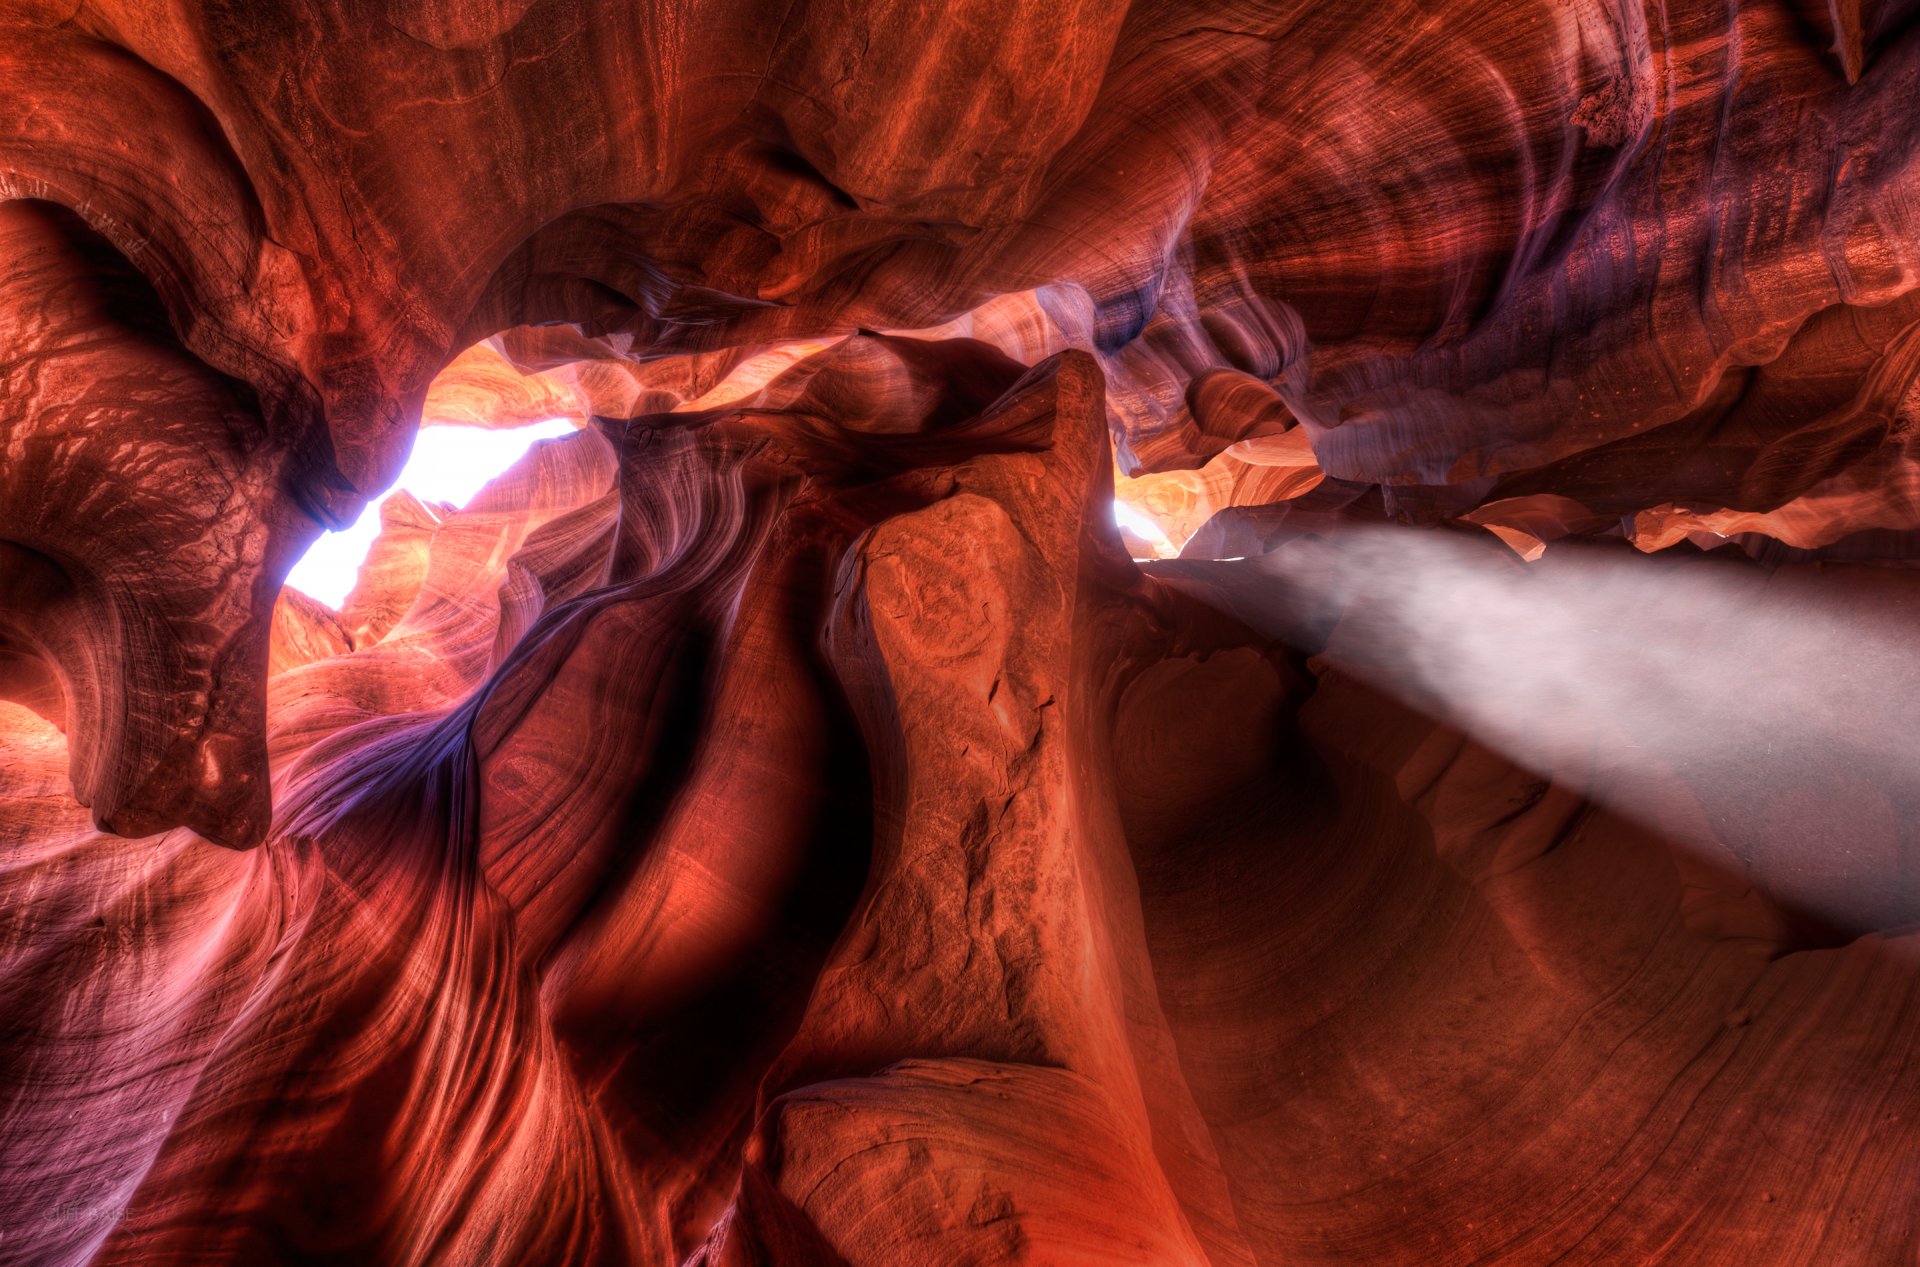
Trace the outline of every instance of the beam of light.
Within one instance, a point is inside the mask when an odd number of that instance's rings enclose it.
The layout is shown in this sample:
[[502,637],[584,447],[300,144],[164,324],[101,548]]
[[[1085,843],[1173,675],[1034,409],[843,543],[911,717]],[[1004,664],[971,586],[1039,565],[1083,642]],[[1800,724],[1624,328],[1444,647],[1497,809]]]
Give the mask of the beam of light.
[[1774,898],[1848,935],[1920,922],[1920,601],[1920,576],[1890,570],[1800,568],[1769,574],[1741,559],[1640,554],[1630,549],[1556,544],[1539,562],[1523,563],[1488,537],[1404,528],[1345,527],[1239,561],[1179,561],[1149,565],[1148,570],[1376,688],[1460,729],[1523,766],[1653,829],[1675,844],[1731,864]]
[[1169,557],[1177,551],[1167,534],[1152,516],[1120,498],[1115,498],[1112,503],[1115,524],[1156,549],[1156,553],[1164,551],[1159,557]]
[[460,426],[439,426],[421,429],[410,457],[391,490],[371,503],[350,527],[322,535],[291,570],[285,583],[338,610],[356,583],[359,568],[380,531],[380,508],[395,491],[407,490],[423,501],[464,506],[489,482],[512,466],[537,441],[568,435],[579,428],[566,419],[553,419],[519,428],[495,429]]

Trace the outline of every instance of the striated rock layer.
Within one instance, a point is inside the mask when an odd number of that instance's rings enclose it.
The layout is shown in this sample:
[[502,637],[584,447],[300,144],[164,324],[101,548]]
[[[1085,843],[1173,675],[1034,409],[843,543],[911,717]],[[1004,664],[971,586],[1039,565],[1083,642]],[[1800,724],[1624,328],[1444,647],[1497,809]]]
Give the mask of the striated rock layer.
[[[0,4],[0,1264],[684,1264],[1893,1264],[1920,1256],[1920,877],[1915,542],[1920,401],[1920,8],[1906,0],[1428,5],[942,3],[934,6],[558,0],[220,4]],[[280,584],[302,549],[393,481],[419,425],[513,425],[574,419],[463,508],[396,495],[343,611]]]

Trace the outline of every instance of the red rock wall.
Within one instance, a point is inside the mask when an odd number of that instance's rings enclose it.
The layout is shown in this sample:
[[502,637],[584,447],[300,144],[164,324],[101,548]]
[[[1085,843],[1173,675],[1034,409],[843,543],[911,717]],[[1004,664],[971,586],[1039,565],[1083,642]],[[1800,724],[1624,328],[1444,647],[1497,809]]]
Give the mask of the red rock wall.
[[[1920,47],[1911,3],[1722,3],[689,5],[583,0],[215,5],[24,1],[0,12],[0,1263],[872,1264],[1129,1263],[1894,1264],[1920,1254],[1914,816],[1904,698],[1920,366]],[[1347,530],[1393,524],[1550,587],[1589,556],[1689,603],[1712,573],[1752,582],[1751,626],[1872,642],[1864,703],[1781,758],[1748,727],[1575,725],[1552,761],[1377,669],[1382,615],[1413,610]],[[419,424],[579,419],[462,509],[397,498],[344,612],[279,588],[301,550],[393,480]],[[1690,627],[1626,606],[1588,622],[1682,646]],[[1125,538],[1112,522],[1115,468],[1165,539]]]

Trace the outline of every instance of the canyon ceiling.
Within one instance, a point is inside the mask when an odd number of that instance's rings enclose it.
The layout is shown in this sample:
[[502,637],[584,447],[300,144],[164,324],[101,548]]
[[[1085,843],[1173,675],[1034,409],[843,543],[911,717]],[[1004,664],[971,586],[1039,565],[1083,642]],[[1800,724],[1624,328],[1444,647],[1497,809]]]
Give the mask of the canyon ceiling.
[[[1913,1264],[1920,1253],[1920,475],[1920,0],[1141,0],[0,0],[0,1263],[565,1265]],[[305,549],[392,484],[421,425],[511,425],[573,419],[462,508],[398,494],[341,610],[281,585]]]

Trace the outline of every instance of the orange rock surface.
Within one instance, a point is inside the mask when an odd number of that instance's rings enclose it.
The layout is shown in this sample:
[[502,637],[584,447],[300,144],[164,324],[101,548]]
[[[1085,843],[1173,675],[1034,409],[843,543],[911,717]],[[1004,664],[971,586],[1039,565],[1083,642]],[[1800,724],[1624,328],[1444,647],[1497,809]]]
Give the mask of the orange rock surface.
[[[0,25],[0,1264],[348,1264],[918,1267],[922,1264],[1792,1264],[1885,1267],[1920,1255],[1920,771],[1919,646],[1920,8],[1909,0],[1522,0],[1453,4],[495,0],[223,4],[14,0]],[[303,550],[393,483],[421,426],[511,426],[572,419],[463,507],[397,494],[341,611],[281,585]]]

